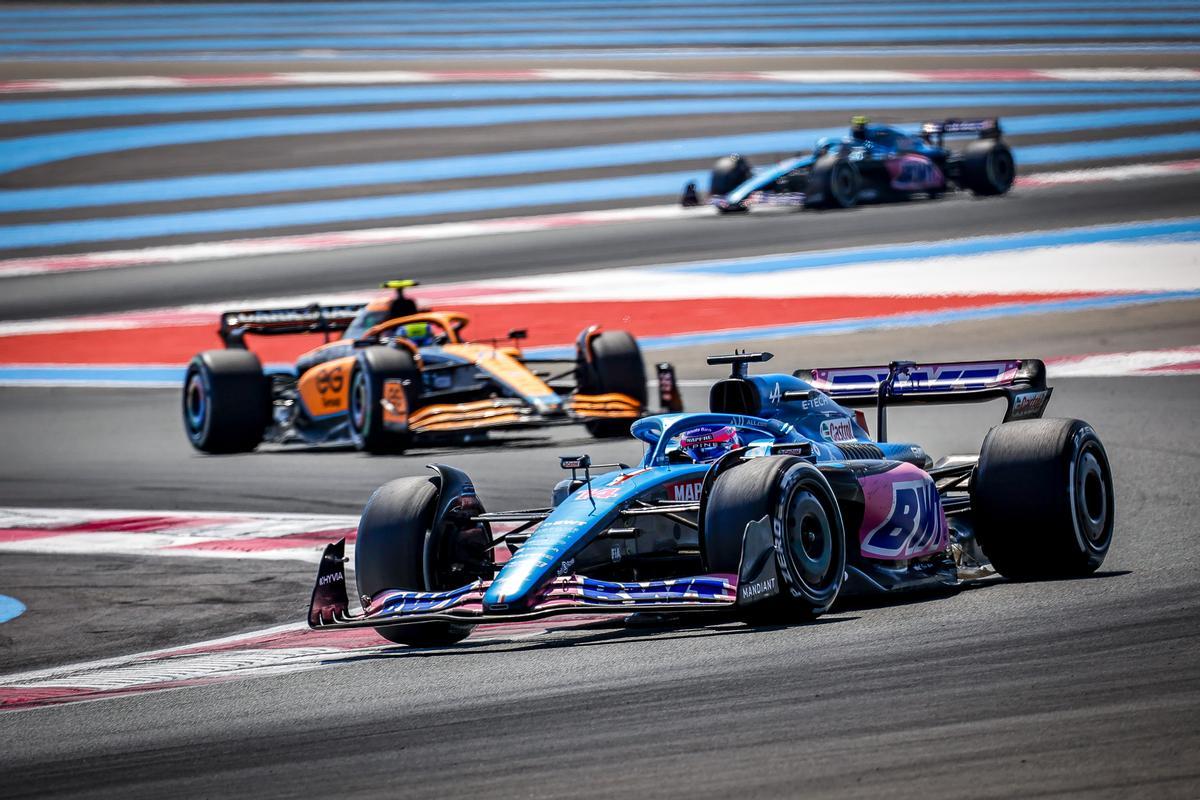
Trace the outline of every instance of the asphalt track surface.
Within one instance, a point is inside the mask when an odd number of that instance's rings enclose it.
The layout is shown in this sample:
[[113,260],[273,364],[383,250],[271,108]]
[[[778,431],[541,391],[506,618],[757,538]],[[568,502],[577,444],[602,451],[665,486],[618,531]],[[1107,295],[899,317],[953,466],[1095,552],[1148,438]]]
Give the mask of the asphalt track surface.
[[[0,725],[6,743],[0,762],[5,796],[305,795],[492,796],[555,797],[587,785],[625,794],[755,792],[771,796],[1007,796],[1188,797],[1196,789],[1200,681],[1195,662],[1197,599],[1193,481],[1198,449],[1194,377],[1060,381],[1053,411],[1089,417],[1105,438],[1116,472],[1121,521],[1104,571],[1087,580],[1027,584],[997,583],[964,592],[842,610],[814,625],[757,630],[715,622],[673,629],[580,628],[524,642],[413,652],[400,648],[331,669],[2,715]],[[146,609],[147,623],[196,617],[174,603]],[[513,452],[507,461],[531,469],[550,455]],[[179,594],[199,600],[206,590],[182,579]],[[913,432],[933,435],[940,420]]]
[[[1058,380],[1049,414],[1084,417],[1096,427],[1108,448],[1117,480],[1118,522],[1113,548],[1100,574],[1086,580],[1022,584],[999,581],[963,592],[841,608],[817,624],[756,630],[715,619],[663,630],[606,625],[558,632],[525,641],[412,652],[401,647],[326,669],[0,714],[0,796],[554,796],[583,792],[648,796],[729,793],[769,796],[1194,797],[1200,794],[1200,591],[1195,474],[1200,456],[1200,377],[1131,377]],[[456,279],[939,238],[950,231],[994,233],[1197,214],[1194,178],[1029,190],[991,203],[964,199],[825,214],[675,222],[388,248],[6,280],[0,296],[0,318],[12,319],[364,286],[395,274]],[[0,505],[355,513],[376,485],[440,460],[468,468],[491,510],[540,502],[559,473],[554,455],[583,447],[599,458],[637,458],[635,442],[595,443],[569,429],[473,448],[417,451],[399,458],[371,458],[342,450],[266,452],[213,459],[192,454],[180,430],[173,391],[0,388]],[[311,567],[289,562],[10,555],[0,559],[0,587],[23,599],[30,611],[0,627],[0,672],[113,655],[295,621],[307,600]],[[792,341],[729,342],[773,350],[781,366],[994,355],[1044,356],[1193,345],[1200,341],[1200,302],[1187,302]],[[892,437],[913,438],[935,453],[972,451],[997,410],[986,407],[896,413]],[[1181,65],[1180,57],[1107,55],[915,58],[898,66]],[[14,63],[4,76],[131,74],[129,64]],[[137,63],[137,73],[264,70],[279,65],[255,62]],[[701,361],[707,347],[654,352],[679,364],[681,379],[716,377]],[[796,61],[764,54],[748,60],[755,68],[796,68]],[[864,58],[821,60],[821,68],[863,68]],[[688,389],[690,408],[703,405],[703,389]],[[353,68],[397,67],[360,60]]]

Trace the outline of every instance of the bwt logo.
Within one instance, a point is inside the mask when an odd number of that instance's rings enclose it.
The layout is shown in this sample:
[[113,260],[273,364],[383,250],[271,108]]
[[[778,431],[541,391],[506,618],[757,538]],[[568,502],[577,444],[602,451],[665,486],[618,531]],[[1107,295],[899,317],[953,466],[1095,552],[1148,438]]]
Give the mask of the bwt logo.
[[861,540],[862,554],[891,559],[903,558],[918,554],[944,541],[944,519],[937,490],[932,481],[922,479],[893,483],[892,488],[892,506],[885,520],[871,531]]

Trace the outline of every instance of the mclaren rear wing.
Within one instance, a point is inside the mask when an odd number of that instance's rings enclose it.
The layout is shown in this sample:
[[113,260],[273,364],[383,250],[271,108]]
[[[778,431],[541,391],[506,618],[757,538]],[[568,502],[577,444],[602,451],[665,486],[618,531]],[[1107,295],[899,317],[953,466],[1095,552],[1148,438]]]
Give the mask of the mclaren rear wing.
[[324,306],[314,304],[306,307],[291,308],[239,310],[223,312],[218,333],[227,348],[244,348],[244,338],[245,334],[266,335],[282,335],[306,333],[325,333],[327,341],[330,334],[343,332],[348,328],[359,311],[363,308],[363,304]]
[[944,362],[924,364],[908,361],[896,361],[886,365],[797,370],[795,375],[843,405],[851,407],[877,406],[878,412],[878,441],[886,441],[886,407],[894,405],[981,402],[1001,398],[1008,402],[1004,421],[1039,418],[1044,411],[1053,390],[1047,386],[1044,362],[1036,359],[1008,359],[994,361]]

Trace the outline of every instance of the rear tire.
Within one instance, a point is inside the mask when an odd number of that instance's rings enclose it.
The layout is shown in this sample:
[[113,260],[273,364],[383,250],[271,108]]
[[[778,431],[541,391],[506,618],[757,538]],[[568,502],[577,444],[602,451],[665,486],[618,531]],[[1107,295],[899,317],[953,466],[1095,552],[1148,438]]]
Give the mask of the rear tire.
[[[438,496],[438,481],[432,477],[411,477],[391,481],[378,489],[367,503],[359,522],[355,551],[355,577],[360,595],[371,597],[383,590],[436,591],[448,588],[431,586],[427,580],[424,565],[426,544],[431,532]],[[382,636],[393,643],[421,646],[449,645],[462,640],[472,631],[472,625],[446,622],[429,622],[416,624],[387,626],[374,629]]]
[[403,349],[378,346],[364,349],[351,373],[348,403],[349,424],[352,441],[358,450],[374,454],[401,454],[411,444],[411,434],[387,430],[384,425],[382,403],[385,380],[406,380],[405,391],[409,413],[414,407],[421,382],[420,373],[411,353]]
[[762,601],[745,610],[750,619],[810,619],[828,610],[837,598],[845,574],[846,554],[845,534],[837,500],[825,477],[811,464],[792,456],[769,456],[752,459],[719,475],[706,502],[702,534],[705,566],[708,572],[738,574],[746,525],[766,517],[774,524],[776,564],[782,579],[781,597]]
[[[648,395],[643,358],[638,343],[632,335],[624,331],[606,331],[595,337],[591,342],[592,361],[578,363],[581,391],[590,394],[620,393],[634,398],[643,409],[648,405]],[[590,420],[584,424],[589,433],[598,438],[622,437],[628,435],[631,421],[627,419],[610,420]]]
[[963,154],[960,169],[960,179],[962,184],[974,194],[978,196],[995,196],[1007,193],[1013,184],[1016,173],[1015,161],[1008,146],[994,140],[976,140],[967,145]]
[[186,370],[182,401],[182,411],[185,430],[193,447],[203,452],[214,454],[249,452],[258,446],[270,421],[272,400],[270,384],[257,357],[249,350],[206,350],[193,358]]
[[1079,419],[1041,419],[1006,423],[991,429],[984,441],[970,492],[978,541],[995,568],[1007,578],[1018,579],[1085,576],[1094,572],[1102,563],[1110,546],[1115,518],[1115,499],[1110,468],[1104,447],[1091,427]]

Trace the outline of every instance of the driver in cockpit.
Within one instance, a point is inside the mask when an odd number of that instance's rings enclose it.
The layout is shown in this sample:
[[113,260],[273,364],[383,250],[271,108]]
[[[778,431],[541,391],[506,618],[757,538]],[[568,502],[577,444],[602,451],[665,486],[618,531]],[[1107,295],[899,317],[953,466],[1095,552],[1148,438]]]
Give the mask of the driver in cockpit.
[[729,426],[711,424],[697,426],[681,433],[672,447],[668,449],[667,456],[672,463],[708,463],[716,460],[727,453],[744,445],[736,428]]

